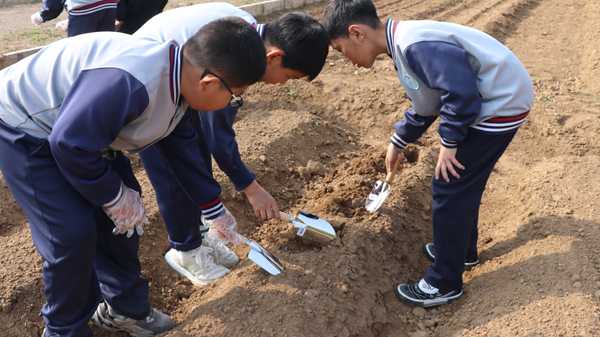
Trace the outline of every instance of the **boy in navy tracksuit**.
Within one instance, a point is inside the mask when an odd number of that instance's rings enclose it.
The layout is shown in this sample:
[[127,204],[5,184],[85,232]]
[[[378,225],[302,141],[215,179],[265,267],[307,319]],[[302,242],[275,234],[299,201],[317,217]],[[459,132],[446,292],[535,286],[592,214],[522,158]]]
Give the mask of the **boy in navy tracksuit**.
[[[198,203],[204,196],[204,167],[197,164],[202,159],[187,109],[212,110],[223,108],[239,97],[246,87],[260,79],[266,67],[265,48],[254,28],[238,18],[225,18],[207,24],[182,46],[172,41],[163,44],[117,33],[96,33],[62,40],[49,45],[37,53],[0,72],[0,165],[0,169],[9,188],[27,216],[36,249],[43,258],[43,275],[46,300],[42,313],[45,323],[44,337],[88,337],[92,335],[87,323],[91,316],[94,323],[109,330],[124,331],[133,336],[152,336],[167,330],[174,325],[168,316],[150,307],[147,281],[141,276],[138,255],[138,243],[146,218],[138,184],[128,160],[120,151],[138,152],[153,144],[163,150],[176,178],[185,186],[185,192]],[[224,213],[213,219],[217,226],[228,226],[236,220]]]
[[[206,199],[199,210],[196,204],[183,192],[183,188],[172,177],[172,173],[159,150],[153,147],[141,153],[142,160],[156,192],[159,207],[166,224],[172,249],[165,256],[167,263],[179,273],[197,285],[203,285],[224,276],[239,259],[212,231],[206,236],[207,227],[200,228],[202,216],[209,225],[212,217],[224,209],[217,197],[221,188],[212,175],[211,154],[233,183],[236,189],[245,193],[258,218],[262,220],[278,217],[278,205],[272,196],[259,185],[254,174],[240,158],[233,125],[238,107],[229,107],[224,110],[193,114],[196,119],[199,145],[202,150],[207,179],[204,182]],[[255,19],[248,13],[230,4],[224,3],[206,3],[167,11],[156,16],[136,32],[134,36],[157,41],[175,40],[183,44],[196,30],[209,22],[223,16],[237,16],[254,25],[264,41],[267,52],[267,69],[262,79],[265,83],[283,83],[289,79],[302,77],[315,78],[323,67],[329,48],[328,38],[323,26],[314,19],[304,13],[289,13],[267,24],[257,24]]]
[[117,31],[128,34],[132,34],[145,24],[149,20],[156,15],[162,12],[168,1],[166,0],[120,0],[118,4],[116,16],[117,22]]
[[508,146],[518,129],[525,121],[533,101],[532,82],[525,68],[511,51],[489,35],[474,29],[455,24],[431,21],[396,21],[390,18],[384,24],[378,17],[373,3],[369,0],[331,0],[324,19],[334,47],[359,66],[371,67],[376,56],[385,53],[393,60],[400,81],[412,103],[403,120],[397,123],[386,155],[386,167],[390,172],[399,159],[401,151],[407,144],[416,141],[439,116],[439,130],[441,147],[432,185],[433,242],[425,245],[424,252],[433,263],[418,283],[397,285],[396,292],[399,298],[410,303],[427,307],[448,303],[463,295],[462,275],[464,268],[478,263],[477,246],[477,225],[480,202],[488,178],[495,164]]
[[33,24],[38,25],[42,23],[53,19],[59,16],[63,9],[66,8],[69,17],[67,31],[69,37],[86,33],[104,31],[115,31],[115,21],[116,17],[118,0],[42,0],[42,9],[31,16],[31,20]]

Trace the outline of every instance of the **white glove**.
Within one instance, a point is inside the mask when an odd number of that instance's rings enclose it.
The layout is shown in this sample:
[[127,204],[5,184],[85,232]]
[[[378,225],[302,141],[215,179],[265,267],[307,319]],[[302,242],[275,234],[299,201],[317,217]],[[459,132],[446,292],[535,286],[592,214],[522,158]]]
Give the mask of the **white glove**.
[[237,224],[236,220],[226,207],[224,207],[224,212],[218,217],[212,220],[204,219],[205,224],[210,227],[209,233],[213,234],[219,238],[219,239],[228,241],[235,245],[241,244],[241,240],[236,230],[236,226]]
[[127,238],[131,238],[135,231],[140,237],[144,232],[142,226],[149,223],[147,219],[140,194],[136,191],[122,184],[119,193],[115,199],[103,206],[103,210],[115,225],[113,232],[114,235],[122,234],[126,234]]
[[67,18],[66,20],[58,21],[60,22],[56,23],[55,28],[66,32],[68,28],[69,21]]
[[42,17],[41,16],[40,12],[37,12],[31,15],[31,22],[32,24],[37,26],[41,25],[44,21]]

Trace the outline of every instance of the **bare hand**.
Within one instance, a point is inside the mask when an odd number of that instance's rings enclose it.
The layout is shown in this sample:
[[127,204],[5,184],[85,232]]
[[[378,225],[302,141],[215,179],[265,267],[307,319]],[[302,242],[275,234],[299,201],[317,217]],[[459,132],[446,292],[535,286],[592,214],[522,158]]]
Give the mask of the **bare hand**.
[[457,148],[447,148],[442,146],[439,154],[438,159],[435,170],[435,179],[439,180],[441,176],[446,182],[450,182],[449,173],[457,179],[461,177],[460,176],[456,169],[464,170],[465,168],[456,158]]
[[404,155],[402,151],[402,150],[390,143],[388,146],[385,160],[386,168],[386,172],[389,173],[393,171],[394,171],[398,164],[404,161],[405,159]]
[[262,221],[279,218],[279,207],[277,203],[273,197],[255,180],[244,190],[244,192],[254,210],[256,217]]

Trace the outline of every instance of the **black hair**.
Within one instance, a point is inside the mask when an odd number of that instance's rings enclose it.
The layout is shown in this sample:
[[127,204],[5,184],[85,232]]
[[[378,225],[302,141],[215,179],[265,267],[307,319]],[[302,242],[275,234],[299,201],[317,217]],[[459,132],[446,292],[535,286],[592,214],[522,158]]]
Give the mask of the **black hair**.
[[329,35],[330,39],[344,38],[348,37],[348,27],[353,24],[363,24],[375,29],[382,25],[372,0],[330,0],[325,10],[324,17],[324,25]]
[[329,39],[324,27],[315,19],[305,13],[293,12],[284,15],[273,21],[265,24],[265,39],[267,43],[282,50],[285,54],[282,61],[284,67],[299,71],[308,76],[310,80],[318,76],[323,67],[329,51]]
[[255,28],[242,19],[235,17],[227,17],[210,22],[202,27],[196,34],[185,43],[183,51],[185,60],[194,66],[203,70],[208,70],[218,75],[231,87],[241,87],[250,85],[260,80],[266,71],[266,50],[263,42]]

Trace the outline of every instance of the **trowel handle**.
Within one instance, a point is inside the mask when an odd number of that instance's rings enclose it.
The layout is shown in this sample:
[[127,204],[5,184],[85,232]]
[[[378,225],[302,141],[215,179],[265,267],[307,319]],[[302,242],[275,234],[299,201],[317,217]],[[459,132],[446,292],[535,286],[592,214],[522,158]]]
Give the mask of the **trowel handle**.
[[391,171],[387,173],[385,180],[385,182],[391,185],[395,177],[397,169],[398,164],[400,160],[397,160],[394,164]]
[[250,240],[241,234],[236,232],[235,234],[236,236],[235,240],[238,241],[233,244],[243,244],[250,245],[251,240]]
[[293,218],[293,216],[289,213],[287,213],[280,211],[280,219],[287,222],[292,222]]

